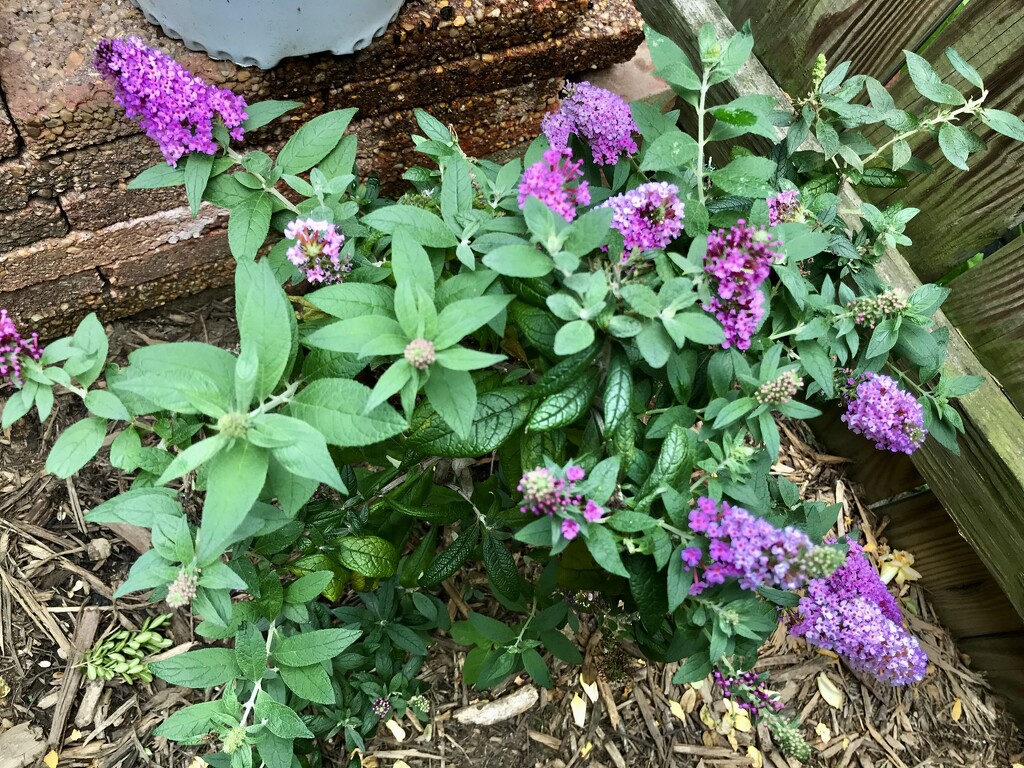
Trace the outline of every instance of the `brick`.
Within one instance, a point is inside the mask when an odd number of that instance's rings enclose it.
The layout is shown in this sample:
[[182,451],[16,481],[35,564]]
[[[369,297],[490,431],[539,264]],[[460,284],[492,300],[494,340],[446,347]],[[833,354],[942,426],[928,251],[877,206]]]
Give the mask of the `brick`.
[[403,71],[373,80],[350,81],[329,91],[329,108],[334,108],[356,106],[361,117],[392,111],[396,108],[427,107],[471,94],[489,93],[531,80],[578,72],[627,60],[643,39],[642,19],[629,0],[616,0],[600,4],[579,17],[564,35],[491,53],[477,54],[442,64],[434,63],[416,70]]
[[200,237],[168,245],[154,251],[99,267],[99,271],[111,287],[112,295],[119,295],[128,289],[158,281],[175,275],[182,271],[220,260],[230,262],[233,270],[234,263],[228,246],[226,228],[207,232]]
[[93,189],[83,192],[71,190],[61,195],[58,199],[73,230],[98,230],[118,222],[144,217],[187,205],[184,187],[174,187],[154,189],[128,189],[124,182],[119,182],[115,187]]
[[112,264],[121,260],[140,256],[167,244],[172,244],[201,236],[204,232],[224,224],[228,213],[205,204],[197,218],[193,219],[188,208],[180,208],[146,217],[116,224],[94,232],[74,232],[62,238],[50,239],[8,252],[0,254],[0,282],[7,291],[51,280],[89,268]]
[[99,79],[92,67],[92,54],[96,41],[102,37],[135,35],[163,50],[205,79],[243,94],[250,101],[272,98],[289,98],[314,93],[335,82],[380,77],[399,68],[417,69],[428,62],[445,61],[531,42],[562,33],[587,6],[586,0],[469,0],[450,21],[443,18],[433,0],[409,0],[393,26],[364,51],[346,57],[323,54],[292,59],[273,70],[263,71],[211,60],[206,54],[188,51],[180,41],[168,39],[126,0],[53,0],[49,3],[0,0],[0,39],[8,43],[0,48],[0,63],[11,115],[28,152],[35,158],[101,143],[139,132],[113,102],[111,88]]
[[0,212],[0,252],[9,250],[48,238],[60,237],[68,233],[68,225],[59,207],[51,201],[32,199],[24,207],[13,211]]
[[18,137],[6,108],[1,102],[0,104],[0,159],[4,158],[13,157],[18,154]]
[[103,282],[95,269],[88,269],[77,273],[12,291],[0,291],[0,306],[5,307],[16,323],[27,331],[39,333],[42,338],[52,338],[67,333],[87,314],[103,307]]

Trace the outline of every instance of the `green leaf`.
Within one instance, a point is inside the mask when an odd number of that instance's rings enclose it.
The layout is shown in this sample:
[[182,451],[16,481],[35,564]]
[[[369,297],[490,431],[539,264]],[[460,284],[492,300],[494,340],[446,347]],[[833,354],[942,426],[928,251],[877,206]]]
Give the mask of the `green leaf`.
[[246,623],[239,628],[235,637],[234,661],[239,671],[247,680],[254,682],[262,678],[267,668],[267,656],[266,643],[263,635],[253,623]]
[[708,651],[700,651],[688,657],[684,663],[678,669],[672,679],[674,684],[693,683],[704,680],[707,676],[711,674],[713,668]]
[[266,241],[269,231],[273,207],[270,195],[259,191],[244,198],[231,210],[228,226],[228,240],[230,251],[237,261],[251,260],[255,258],[258,250]]
[[268,124],[279,117],[294,109],[301,107],[303,103],[295,101],[269,100],[252,104],[246,106],[247,119],[242,124],[242,128],[246,131],[251,131]]
[[628,563],[630,589],[643,623],[650,631],[655,631],[664,623],[668,608],[667,588],[666,581],[660,574],[656,564],[651,558],[633,556]]
[[362,630],[350,628],[332,628],[316,630],[305,630],[300,633],[286,637],[280,637],[271,650],[271,655],[275,662],[280,665],[295,667],[307,666],[332,659],[341,653],[359,639]]
[[550,273],[554,268],[554,263],[551,256],[533,245],[513,243],[508,245],[500,246],[484,255],[482,260],[485,265],[496,272],[503,275],[522,278],[531,278],[542,277]]
[[574,320],[561,327],[555,336],[554,347],[555,353],[561,356],[572,355],[589,347],[594,341],[595,337],[593,327],[586,320]]
[[288,405],[288,410],[291,415],[304,421],[320,431],[329,444],[347,447],[359,447],[382,442],[402,432],[407,425],[407,421],[389,405],[383,404],[365,412],[372,391],[368,387],[352,380],[330,378],[314,381],[296,395]]
[[69,356],[63,367],[66,374],[76,377],[83,386],[88,387],[98,378],[104,367],[108,350],[108,341],[105,330],[94,313],[90,313],[81,322],[71,338],[72,346],[80,353]]
[[254,716],[257,722],[263,722],[267,730],[276,736],[287,739],[302,738],[313,738],[314,734],[307,727],[293,709],[278,702],[265,692],[261,690],[257,695],[254,711]]
[[469,557],[476,546],[480,535],[480,528],[479,523],[474,523],[468,530],[464,530],[458,538],[445,550],[438,554],[419,579],[420,586],[430,587],[440,583],[455,573]]
[[491,366],[505,360],[505,355],[492,354],[457,346],[437,352],[436,357],[437,364],[448,369],[457,371],[474,370]]
[[591,405],[597,389],[597,377],[589,376],[581,376],[569,384],[563,391],[553,394],[542,401],[531,416],[527,425],[528,430],[539,432],[549,431],[573,423],[583,415]]
[[909,181],[904,174],[881,167],[868,167],[863,170],[857,183],[867,187],[891,189],[908,187]]
[[967,160],[974,142],[970,133],[964,129],[951,123],[945,122],[939,127],[938,141],[940,148],[948,161],[954,166],[963,170],[969,170]]
[[514,560],[507,548],[490,534],[484,533],[483,543],[484,566],[491,585],[494,589],[508,600],[513,601],[519,597],[520,591],[520,577]]
[[947,57],[954,68],[966,80],[971,84],[978,88],[984,88],[983,80],[977,70],[962,57],[955,49],[948,47],[945,52]]
[[399,553],[392,543],[377,536],[369,535],[365,536],[344,536],[337,541],[339,561],[343,566],[368,578],[377,579],[387,579],[394,575],[398,565]]
[[719,346],[726,340],[721,324],[709,315],[702,312],[685,312],[669,317],[662,318],[665,329],[672,338],[677,347],[682,348],[687,340],[699,345],[706,345]]
[[96,455],[101,448],[107,432],[107,420],[103,418],[91,417],[80,420],[64,429],[50,450],[45,465],[46,470],[64,480],[74,474]]
[[431,247],[454,247],[458,242],[457,238],[438,216],[424,209],[409,205],[395,204],[376,209],[362,217],[362,223],[386,234],[392,234],[399,228],[405,228],[421,245]]
[[681,555],[682,547],[677,547],[670,558],[667,570],[667,607],[670,612],[674,612],[686,599],[689,595],[689,590],[693,582],[693,572],[685,570]]
[[801,365],[804,369],[822,389],[827,398],[834,398],[834,364],[822,346],[815,341],[807,340],[796,343]]
[[320,570],[302,576],[286,588],[284,594],[285,603],[302,604],[307,603],[317,599],[330,583],[335,576],[331,570]]
[[157,676],[173,685],[196,689],[209,688],[227,683],[235,678],[240,673],[235,661],[235,655],[232,650],[223,648],[205,648],[176,655],[164,660],[150,663],[149,667]]
[[908,50],[904,50],[908,68],[911,78],[918,92],[927,99],[937,104],[960,105],[964,103],[964,98],[956,88],[943,83],[929,62],[922,57]]
[[277,158],[277,166],[283,173],[298,174],[308,170],[322,160],[338,145],[357,110],[354,107],[330,112],[313,118],[295,133],[282,149]]
[[776,170],[776,163],[770,159],[747,155],[737,158],[721,169],[716,171],[712,171],[709,175],[714,184],[728,194],[749,197],[765,197],[773,194],[774,190],[768,181],[774,174]]
[[320,663],[301,667],[283,666],[278,669],[282,679],[289,689],[301,698],[314,703],[330,705],[335,703],[335,695],[329,674]]
[[586,535],[586,545],[594,559],[606,572],[629,579],[629,574],[622,562],[619,551],[619,546],[611,532],[601,524],[591,524]]
[[392,316],[394,311],[394,289],[387,285],[348,282],[326,286],[303,297],[319,309],[332,316],[343,320],[357,318],[369,315]]
[[265,768],[292,768],[294,756],[294,748],[292,740],[279,738],[264,729],[257,738],[256,746],[259,758],[263,761]]
[[34,382],[28,382],[24,388],[17,390],[7,398],[3,405],[3,414],[0,420],[0,429],[6,430],[18,420],[28,413],[32,406],[35,397],[34,392]]
[[439,331],[434,340],[437,349],[447,349],[487,323],[503,311],[514,297],[510,295],[486,295],[478,297],[454,301],[446,306],[439,313],[437,322]]
[[256,442],[254,431],[261,428],[274,435],[276,443],[279,437],[282,444],[264,446],[272,448],[274,457],[284,469],[297,476],[324,483],[344,494],[346,489],[328,449],[326,439],[319,429],[298,418],[271,413],[258,416],[250,429],[250,439]]
[[456,228],[458,216],[463,213],[472,210],[475,196],[469,164],[457,154],[444,167],[440,197],[440,205],[442,217],[450,227]]
[[687,54],[674,42],[669,38],[659,33],[649,26],[645,26],[644,31],[650,51],[652,60],[656,67],[656,74],[674,87],[687,91],[700,91],[701,83]]
[[162,737],[174,741],[190,744],[199,744],[206,735],[212,731],[221,729],[220,717],[225,714],[224,703],[220,700],[214,700],[192,705],[174,712],[153,731],[153,735]]
[[510,437],[525,422],[530,410],[531,390],[520,387],[510,387],[490,391],[479,395],[469,435],[464,439],[458,437],[430,404],[421,405],[414,415],[407,439],[408,447],[422,454],[449,457],[477,457],[487,454],[496,449]]
[[1001,110],[988,108],[981,110],[980,118],[990,128],[1017,141],[1024,141],[1024,121],[1011,113]]
[[578,665],[583,663],[583,656],[577,647],[561,632],[553,629],[552,629],[540,633],[540,639],[546,649],[554,656],[569,664]]
[[630,365],[627,357],[624,353],[618,352],[611,357],[605,382],[605,387],[603,397],[603,411],[606,433],[611,435],[615,432],[622,420],[628,416],[633,393],[633,382]]
[[636,337],[637,348],[644,360],[652,367],[656,369],[664,367],[673,351],[673,342],[661,322],[648,321],[644,323],[642,330]]
[[221,434],[216,434],[209,438],[196,442],[177,455],[164,471],[162,475],[155,481],[154,485],[163,485],[184,475],[207,462],[227,446],[228,442],[227,438]]
[[672,488],[680,477],[684,475],[688,476],[693,466],[696,449],[696,437],[693,431],[677,425],[673,425],[663,443],[655,464],[641,490],[641,498],[661,488]]
[[84,404],[90,413],[103,419],[116,420],[131,420],[131,415],[117,396],[107,390],[99,390],[95,389],[89,391],[84,400]]
[[144,170],[128,183],[127,188],[132,190],[161,188],[185,185],[185,170],[180,167],[172,167],[164,163]]
[[477,390],[469,372],[451,370],[435,366],[426,382],[424,390],[431,405],[434,409],[461,440],[467,439],[472,428],[477,399]]
[[427,647],[423,641],[414,630],[407,626],[396,622],[388,625],[385,630],[388,636],[395,645],[413,655],[426,656],[427,652]]
[[197,216],[204,192],[213,170],[214,156],[199,152],[195,152],[188,155],[184,166],[186,195],[193,218]]
[[886,318],[879,323],[875,328],[866,350],[865,354],[868,358],[872,358],[880,356],[888,352],[895,346],[898,336],[899,324],[898,322],[899,318]]
[[655,139],[649,146],[644,149],[641,170],[646,172],[669,171],[680,173],[687,167],[691,167],[696,163],[698,152],[698,145],[692,137],[677,128],[672,128]]
[[410,232],[403,227],[399,227],[394,230],[392,238],[392,269],[397,283],[408,283],[421,289],[433,300],[434,295],[435,277],[429,258],[424,248]]
[[200,565],[219,559],[259,496],[265,482],[268,463],[268,451],[241,440],[236,440],[234,445],[219,453],[210,460],[206,494],[198,537],[198,549],[197,558]]
[[525,648],[522,653],[522,659],[525,670],[530,676],[536,684],[546,688],[552,688],[554,684],[549,671],[540,654],[533,648]]
[[[292,309],[286,296],[275,278],[267,261],[256,262],[238,261],[235,274],[235,309],[242,350],[254,348],[258,365],[255,396],[261,401],[273,392],[284,375],[288,363],[293,357],[297,341],[291,334]],[[238,408],[246,408],[250,403],[238,402]]]

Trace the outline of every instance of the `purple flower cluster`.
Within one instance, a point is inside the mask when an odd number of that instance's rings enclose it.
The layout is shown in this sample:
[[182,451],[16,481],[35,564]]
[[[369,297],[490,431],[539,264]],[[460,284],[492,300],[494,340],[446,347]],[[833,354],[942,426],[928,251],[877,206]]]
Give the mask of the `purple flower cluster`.
[[689,515],[689,528],[695,532],[703,534],[710,540],[708,548],[709,562],[701,567],[704,553],[697,547],[688,547],[681,554],[686,570],[695,570],[695,578],[690,590],[690,595],[698,595],[711,585],[722,584],[728,578],[738,578],[741,588],[753,590],[764,584],[785,589],[795,589],[804,586],[811,578],[829,573],[839,565],[829,548],[816,547],[804,533],[793,527],[779,529],[748,511],[725,502],[719,504],[709,497],[701,497]]
[[578,135],[591,147],[595,163],[613,165],[624,154],[628,156],[637,152],[638,147],[633,137],[639,130],[634,121],[628,104],[619,95],[585,82],[569,84],[559,112],[548,114],[541,125],[551,147],[560,151],[566,149],[570,133]]
[[212,135],[215,120],[218,116],[235,140],[243,139],[242,123],[247,117],[245,100],[230,91],[210,85],[192,74],[164,53],[148,48],[138,37],[99,40],[93,64],[104,80],[113,85],[115,100],[123,107],[130,118],[141,117],[140,124],[145,133],[158,144],[168,164],[174,167],[184,154],[195,152],[213,154],[218,150]]
[[683,228],[684,206],[678,197],[678,186],[664,182],[648,182],[627,192],[608,199],[598,207],[610,207],[614,211],[612,226],[624,236],[625,251],[622,258],[624,262],[628,260],[630,252],[635,249],[646,250],[662,249],[679,236]]
[[351,270],[350,257],[340,255],[345,238],[337,230],[334,224],[312,219],[297,219],[287,225],[284,232],[285,238],[297,241],[286,252],[288,260],[294,265],[304,270],[308,281],[315,284],[322,283],[337,283],[342,281],[345,274]]
[[740,673],[734,676],[723,675],[719,670],[715,669],[712,673],[714,683],[721,688],[724,697],[734,701],[738,700],[738,706],[746,711],[753,718],[758,716],[765,712],[777,713],[784,708],[783,702],[774,694],[767,689],[763,676],[751,671]]
[[815,579],[809,586],[807,596],[801,599],[798,608],[802,620],[791,628],[792,635],[804,637],[813,645],[834,651],[845,658],[851,668],[869,673],[880,680],[897,686],[920,681],[924,677],[928,660],[917,639],[904,628],[897,603],[867,559],[862,554],[860,544],[852,543],[845,564],[826,579]]
[[560,529],[563,537],[568,540],[576,539],[580,531],[580,523],[569,515],[573,512],[579,514],[581,506],[583,518],[589,523],[601,522],[605,509],[591,499],[585,499],[575,491],[575,484],[585,478],[585,470],[577,465],[571,465],[564,470],[564,479],[550,469],[538,467],[525,473],[517,487],[518,491],[523,494],[523,503],[519,510],[525,514],[529,512],[537,516],[545,515],[552,516],[556,514],[562,518]]
[[924,426],[922,406],[910,393],[900,388],[895,380],[887,376],[867,372],[858,379],[849,379],[847,385],[854,390],[847,397],[847,411],[841,418],[853,433],[863,435],[875,444],[876,449],[911,454],[923,443],[927,432]]
[[705,272],[714,279],[716,295],[710,302],[703,305],[705,310],[714,314],[724,327],[726,339],[722,347],[727,349],[734,345],[741,350],[749,349],[751,339],[764,314],[764,297],[759,287],[769,277],[771,265],[781,257],[771,249],[777,245],[764,228],[749,227],[742,218],[728,232],[721,230],[709,234],[705,260]]
[[782,222],[795,220],[800,209],[800,204],[798,198],[799,192],[795,190],[787,190],[767,199],[769,218],[769,225],[775,226]]
[[20,387],[23,383],[21,377],[23,357],[38,361],[44,352],[38,342],[38,334],[34,333],[27,339],[23,338],[10,318],[6,309],[0,309],[0,385],[8,376],[16,387]]
[[371,711],[381,719],[386,718],[392,710],[392,706],[388,698],[379,697],[371,704]]
[[569,222],[576,217],[576,206],[590,204],[590,194],[587,182],[580,180],[583,160],[572,162],[570,149],[566,148],[562,151],[551,149],[544,152],[542,160],[535,163],[524,171],[519,186],[518,204],[521,210],[525,205],[526,199],[530,196],[534,196]]

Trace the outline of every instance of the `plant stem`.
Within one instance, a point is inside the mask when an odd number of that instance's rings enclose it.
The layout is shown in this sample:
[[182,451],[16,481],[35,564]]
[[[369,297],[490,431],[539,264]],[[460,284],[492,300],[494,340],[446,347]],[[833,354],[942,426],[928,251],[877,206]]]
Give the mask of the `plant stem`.
[[296,381],[289,384],[285,391],[271,398],[249,413],[249,417],[255,417],[273,410],[279,406],[288,403],[294,396],[299,386],[300,382]]
[[697,132],[698,156],[695,170],[698,200],[702,206],[705,202],[704,184],[705,144],[705,129],[706,97],[709,86],[708,82],[711,71],[707,70],[703,72],[697,112]]
[[[289,210],[297,214],[298,210],[296,206],[281,193],[275,186],[271,184],[260,174],[246,168],[246,172],[251,174],[261,183],[263,190],[275,197]],[[244,156],[239,153],[231,147],[226,147],[225,150],[227,156],[241,166]]]
[[863,161],[865,166],[869,163],[883,154],[886,150],[899,141],[905,140],[920,132],[928,127],[947,122],[952,122],[954,118],[958,118],[965,113],[974,113],[986,99],[988,94],[987,90],[983,90],[979,99],[970,101],[963,106],[948,113],[940,112],[933,118],[923,122],[913,129],[899,134],[885,143]]

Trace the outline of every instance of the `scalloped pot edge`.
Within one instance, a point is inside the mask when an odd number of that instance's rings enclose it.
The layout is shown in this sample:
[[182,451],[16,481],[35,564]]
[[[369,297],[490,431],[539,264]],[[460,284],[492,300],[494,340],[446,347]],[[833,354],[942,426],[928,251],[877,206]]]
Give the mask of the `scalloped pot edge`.
[[149,22],[160,26],[168,36],[181,40],[189,49],[207,52],[212,58],[230,60],[241,66],[254,66],[264,69],[274,68],[282,58],[328,51],[338,55],[351,53],[366,47],[393,22],[405,0],[132,0]]

